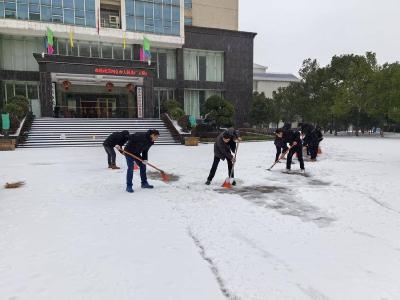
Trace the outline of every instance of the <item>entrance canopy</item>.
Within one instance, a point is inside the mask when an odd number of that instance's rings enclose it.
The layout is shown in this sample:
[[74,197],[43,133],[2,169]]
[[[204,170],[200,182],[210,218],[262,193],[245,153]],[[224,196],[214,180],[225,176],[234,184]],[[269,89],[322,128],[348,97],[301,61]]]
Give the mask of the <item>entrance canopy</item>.
[[56,82],[61,84],[65,81],[69,81],[73,85],[104,85],[108,82],[113,82],[114,86],[118,86],[123,87],[130,83],[136,85],[143,85],[143,77],[120,76],[104,75],[79,74],[57,73],[52,73],[51,78],[52,82]]

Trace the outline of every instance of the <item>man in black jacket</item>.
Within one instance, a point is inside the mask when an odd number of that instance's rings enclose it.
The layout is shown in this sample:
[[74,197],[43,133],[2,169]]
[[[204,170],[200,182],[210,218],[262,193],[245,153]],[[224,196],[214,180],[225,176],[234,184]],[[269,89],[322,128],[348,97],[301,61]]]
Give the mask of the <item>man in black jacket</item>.
[[[211,182],[215,175],[220,160],[224,160],[227,159],[228,169],[228,176],[231,175],[232,168],[234,161],[234,157],[231,151],[233,152],[236,150],[236,144],[235,140],[237,141],[238,137],[235,138],[235,135],[231,132],[225,131],[218,136],[214,145],[214,159],[213,164],[206,182],[206,185],[210,185]],[[236,181],[233,181],[232,185],[236,185]],[[232,142],[234,141],[235,145],[233,148]],[[234,177],[234,175],[232,171],[232,177]]]
[[302,143],[299,131],[295,131],[287,129],[286,133],[285,142],[289,143],[290,147],[291,147],[287,156],[287,161],[286,168],[287,172],[290,172],[292,162],[292,158],[295,153],[296,153],[300,164],[300,168],[303,173],[304,171],[304,163],[302,149]]
[[160,134],[158,130],[151,129],[146,132],[140,132],[133,134],[129,136],[129,141],[125,147],[125,151],[129,152],[142,160],[142,161],[135,159],[127,154],[125,154],[127,163],[127,167],[126,184],[127,184],[126,191],[130,193],[134,192],[132,187],[133,185],[133,172],[134,162],[138,165],[140,169],[141,183],[141,188],[151,189],[154,187],[147,182],[146,166],[148,157],[148,152],[150,148],[158,138]]
[[120,148],[128,141],[129,135],[129,131],[124,130],[126,131],[119,132],[115,132],[108,136],[104,142],[103,141],[103,145],[108,157],[108,168],[115,169],[120,169],[120,168],[116,166],[116,154],[113,147],[118,146],[118,148]]

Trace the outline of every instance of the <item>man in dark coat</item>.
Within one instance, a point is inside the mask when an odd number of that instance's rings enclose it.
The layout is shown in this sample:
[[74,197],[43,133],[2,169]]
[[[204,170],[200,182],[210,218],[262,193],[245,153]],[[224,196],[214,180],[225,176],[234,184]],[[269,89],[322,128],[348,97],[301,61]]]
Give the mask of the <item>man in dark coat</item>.
[[287,172],[290,172],[292,162],[292,158],[295,153],[296,153],[300,164],[300,168],[303,173],[304,171],[304,163],[302,149],[302,143],[299,131],[287,130],[286,133],[286,137],[285,142],[289,143],[290,147],[291,147],[287,156],[287,161],[286,168]]
[[288,148],[283,138],[283,129],[279,128],[278,128],[275,133],[275,138],[274,143],[276,147],[276,155],[275,162],[277,162],[278,161],[280,156],[286,152]]
[[115,169],[120,169],[120,168],[116,166],[116,154],[114,150],[114,147],[120,148],[128,141],[129,135],[129,131],[124,130],[126,131],[119,132],[115,132],[108,136],[104,142],[103,141],[103,145],[108,157],[108,168]]
[[[234,162],[234,157],[232,153],[236,150],[235,135],[228,131],[225,131],[218,136],[214,145],[214,159],[213,164],[206,182],[206,185],[210,185],[211,182],[215,175],[220,160],[224,160],[227,159],[228,169],[228,176],[235,177],[232,171],[232,167]],[[235,143],[234,148],[231,144],[232,140]],[[233,181],[232,185],[236,185],[236,181]]]
[[133,174],[134,162],[138,165],[140,169],[141,183],[141,187],[147,189],[151,189],[154,187],[147,182],[146,166],[148,158],[148,152],[150,148],[158,138],[160,134],[158,130],[151,129],[146,132],[140,132],[133,134],[129,136],[129,140],[124,150],[137,157],[141,160],[135,159],[131,155],[125,154],[128,168],[126,178],[126,192],[133,193]]

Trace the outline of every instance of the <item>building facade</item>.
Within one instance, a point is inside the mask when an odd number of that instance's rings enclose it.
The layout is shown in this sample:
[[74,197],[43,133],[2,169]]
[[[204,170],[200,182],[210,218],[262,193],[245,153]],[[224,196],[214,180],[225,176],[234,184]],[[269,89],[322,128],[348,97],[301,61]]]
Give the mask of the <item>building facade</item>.
[[253,91],[255,92],[264,93],[267,98],[272,98],[274,92],[278,91],[279,88],[287,87],[293,82],[298,82],[299,80],[295,75],[288,73],[279,73],[267,72],[267,67],[258,64],[254,64],[253,69]]
[[185,24],[194,26],[214,28],[233,30],[238,30],[238,7],[239,5],[238,0],[221,0],[217,1],[209,0],[184,0],[185,8]]
[[[11,96],[18,95],[26,96],[30,100],[32,112],[38,117],[133,118],[158,118],[164,111],[163,102],[174,99],[182,103],[186,113],[198,117],[204,115],[202,104],[210,95],[218,94],[233,102],[237,110],[236,118],[239,123],[245,120],[252,93],[253,40],[256,34],[216,28],[185,26],[185,0],[16,0],[8,1],[0,0],[0,106],[4,105]],[[141,50],[144,38],[151,42],[151,61],[141,61]],[[49,28],[54,33],[53,55],[48,54],[45,35]]]

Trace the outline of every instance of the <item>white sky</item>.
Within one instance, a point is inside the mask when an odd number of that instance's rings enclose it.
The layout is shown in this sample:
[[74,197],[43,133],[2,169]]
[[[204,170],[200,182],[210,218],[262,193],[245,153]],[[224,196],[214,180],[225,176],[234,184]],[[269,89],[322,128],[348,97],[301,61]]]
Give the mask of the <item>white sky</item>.
[[270,72],[288,72],[297,74],[303,60],[307,58],[316,58],[322,66],[328,64],[332,55],[350,53],[363,54],[367,51],[377,52],[378,63],[400,61],[400,0],[239,0],[239,30],[259,33],[255,38],[254,62],[267,66]]

